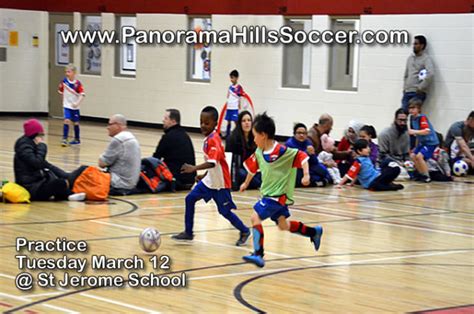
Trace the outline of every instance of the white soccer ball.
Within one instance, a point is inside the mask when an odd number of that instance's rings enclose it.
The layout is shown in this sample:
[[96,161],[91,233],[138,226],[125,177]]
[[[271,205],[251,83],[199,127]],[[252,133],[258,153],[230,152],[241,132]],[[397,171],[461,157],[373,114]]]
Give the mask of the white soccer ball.
[[468,170],[468,166],[466,162],[462,160],[459,160],[455,162],[453,166],[453,173],[457,176],[464,176],[467,174]]
[[423,81],[426,77],[428,73],[429,72],[425,69],[422,69],[418,74],[418,79],[421,81]]
[[139,238],[139,242],[140,246],[144,251],[149,253],[155,251],[160,247],[161,243],[161,236],[158,230],[154,228],[150,227],[142,231]]

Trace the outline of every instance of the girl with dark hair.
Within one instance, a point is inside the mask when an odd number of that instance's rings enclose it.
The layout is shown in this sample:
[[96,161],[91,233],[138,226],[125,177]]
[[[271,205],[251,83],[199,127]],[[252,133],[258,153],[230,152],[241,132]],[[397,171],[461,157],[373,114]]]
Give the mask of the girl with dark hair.
[[[231,152],[232,154],[231,170],[232,186],[232,190],[238,190],[241,184],[245,179],[247,175],[247,172],[243,165],[244,161],[254,153],[256,149],[256,145],[254,142],[254,137],[252,131],[253,118],[249,111],[243,111],[239,114],[236,127],[226,141],[226,152]],[[256,174],[251,182],[249,188],[252,189],[260,188],[261,182],[260,174]]]
[[359,138],[368,141],[370,150],[370,159],[374,165],[375,166],[377,165],[378,153],[379,155],[378,145],[373,142],[373,139],[377,138],[377,136],[376,131],[374,127],[370,125],[365,125],[360,129],[359,134]]

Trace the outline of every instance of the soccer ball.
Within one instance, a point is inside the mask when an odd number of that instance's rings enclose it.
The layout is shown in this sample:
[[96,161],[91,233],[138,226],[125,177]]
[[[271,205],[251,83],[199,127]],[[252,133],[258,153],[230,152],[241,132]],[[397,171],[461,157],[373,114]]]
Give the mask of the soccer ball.
[[152,252],[156,251],[160,246],[161,242],[161,236],[158,230],[155,229],[151,227],[149,227],[142,231],[139,238],[139,242],[140,246],[144,251],[149,253]]
[[421,82],[422,81],[426,78],[428,71],[426,69],[422,69],[418,74],[418,78]]
[[457,176],[462,176],[466,175],[468,170],[468,166],[466,162],[462,160],[459,160],[455,162],[453,166],[453,173]]

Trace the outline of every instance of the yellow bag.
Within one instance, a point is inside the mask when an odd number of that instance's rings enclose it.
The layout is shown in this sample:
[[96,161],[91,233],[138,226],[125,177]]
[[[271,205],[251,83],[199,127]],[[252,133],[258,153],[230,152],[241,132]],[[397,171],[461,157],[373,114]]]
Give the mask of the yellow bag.
[[12,182],[8,182],[1,188],[3,199],[9,202],[14,203],[30,203],[30,193],[23,187],[17,184]]

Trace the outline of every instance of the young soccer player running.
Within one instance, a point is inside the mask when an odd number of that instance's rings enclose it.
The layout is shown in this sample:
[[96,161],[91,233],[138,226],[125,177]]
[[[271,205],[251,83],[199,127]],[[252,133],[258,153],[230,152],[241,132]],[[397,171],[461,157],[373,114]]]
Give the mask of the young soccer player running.
[[244,164],[248,172],[247,178],[241,186],[240,191],[246,190],[254,175],[260,170],[262,175],[261,198],[254,206],[255,212],[251,215],[254,249],[254,253],[243,257],[244,260],[260,267],[265,266],[264,255],[264,233],[262,225],[262,221],[268,218],[272,219],[278,226],[280,230],[285,230],[308,237],[314,245],[315,251],[319,250],[323,230],[322,226],[310,227],[298,221],[288,221],[287,218],[291,215],[287,206],[293,204],[293,194],[295,186],[296,168],[303,168],[302,184],[306,186],[310,183],[308,160],[308,154],[293,148],[287,148],[274,140],[275,132],[275,122],[264,112],[255,118],[253,129],[254,139],[258,149]]
[[218,120],[218,110],[211,106],[207,106],[202,110],[200,118],[201,132],[206,136],[203,147],[205,162],[196,166],[184,164],[181,169],[181,173],[193,173],[200,170],[208,170],[204,175],[198,175],[195,180],[199,182],[187,196],[185,201],[186,205],[185,218],[185,231],[171,237],[178,241],[190,241],[194,239],[193,231],[195,204],[199,200],[203,199],[207,202],[213,198],[217,206],[219,213],[223,216],[236,228],[240,231],[240,236],[236,243],[237,247],[245,244],[250,235],[250,231],[236,215],[231,210],[237,208],[232,199],[231,192],[231,179],[227,162],[226,162],[224,149],[219,135],[215,130]]
[[[76,79],[76,67],[72,64],[70,64],[65,67],[65,77],[58,87],[58,93],[62,95],[63,101],[64,114],[63,137],[61,144],[64,147],[70,145],[80,145],[80,129],[79,125],[80,115],[80,105],[85,95],[82,83]],[[69,142],[68,143],[69,129],[69,125],[74,126],[74,140]]]

